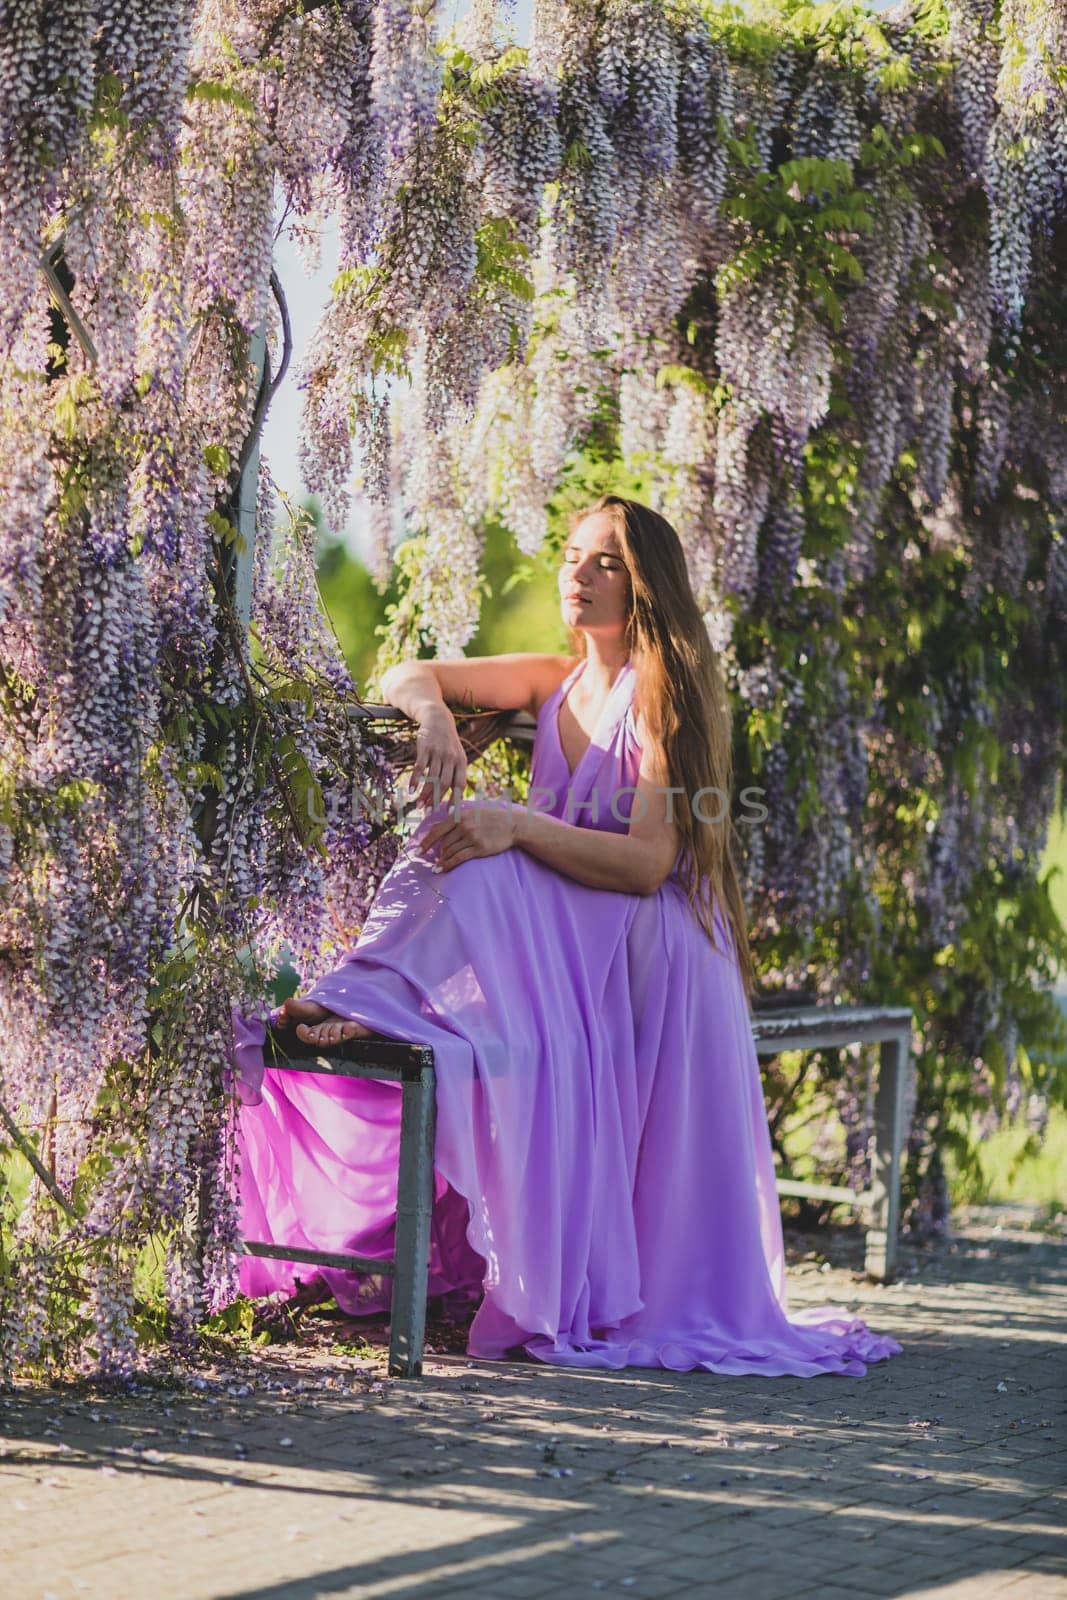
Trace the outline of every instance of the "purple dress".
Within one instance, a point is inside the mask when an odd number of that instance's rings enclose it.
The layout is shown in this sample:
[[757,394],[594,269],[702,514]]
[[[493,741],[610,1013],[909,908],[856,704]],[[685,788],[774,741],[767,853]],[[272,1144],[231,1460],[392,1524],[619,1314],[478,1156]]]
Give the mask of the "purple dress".
[[[435,875],[418,850],[422,833],[450,806],[445,800],[425,816],[382,883],[354,950],[303,996],[392,1038],[431,1045],[436,1055],[438,1112],[429,1292],[466,1291],[481,1300],[469,1333],[469,1354],[494,1359],[519,1346],[547,1363],[580,1367],[658,1367],[772,1375],[854,1374],[901,1349],[843,1309],[826,1306],[787,1315],[784,1251],[770,1139],[750,1018],[727,924],[716,906],[719,953],[711,947],[673,870],[656,894],[642,895],[587,887],[515,847]],[[398,1085],[273,1071],[262,1064],[263,1026],[238,1017],[242,1225],[245,1236],[376,1257],[392,1254],[400,1099]],[[594,735],[572,775],[560,746],[558,705],[586,664],[580,661],[540,710],[534,745],[530,805],[575,823],[626,832],[641,756],[633,719],[634,667],[628,661],[617,675]],[[343,1310],[383,1309],[379,1280],[318,1268]],[[252,1297],[292,1287],[300,1266],[244,1257],[239,1284]]]

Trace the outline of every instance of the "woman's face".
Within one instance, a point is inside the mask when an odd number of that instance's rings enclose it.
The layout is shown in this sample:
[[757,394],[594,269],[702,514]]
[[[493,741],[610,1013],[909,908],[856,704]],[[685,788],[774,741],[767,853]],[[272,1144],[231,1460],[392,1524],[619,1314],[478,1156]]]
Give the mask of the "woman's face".
[[569,537],[563,551],[558,580],[564,621],[579,628],[596,628],[608,635],[623,632],[629,614],[630,600],[630,580],[609,512],[597,512],[585,517]]

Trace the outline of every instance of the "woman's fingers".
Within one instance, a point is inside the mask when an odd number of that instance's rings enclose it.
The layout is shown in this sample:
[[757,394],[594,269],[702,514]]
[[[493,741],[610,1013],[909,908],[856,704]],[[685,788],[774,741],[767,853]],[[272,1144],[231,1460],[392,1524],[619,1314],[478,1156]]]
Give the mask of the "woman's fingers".
[[428,777],[434,757],[435,732],[427,727],[420,727],[416,740],[416,756],[408,782],[408,795],[414,795]]
[[421,803],[432,790],[435,763],[432,754],[428,754],[419,764],[412,776],[412,790],[418,787],[418,798]]
[[435,805],[448,794],[454,799],[462,796],[466,782],[467,763],[462,744],[456,731],[454,720],[450,717],[447,722],[433,721],[421,726],[416,741],[416,757],[408,782],[408,799],[415,798],[420,805],[431,799]]
[[468,838],[459,830],[451,831],[441,840],[436,863],[436,870],[447,871],[464,861],[482,853],[479,849],[477,841]]
[[419,794],[418,799],[419,804],[429,803],[435,806],[446,801],[451,804],[462,798],[466,779],[458,775],[455,768],[444,768],[437,776],[431,774]]
[[465,780],[460,773],[460,764],[454,759],[448,759],[441,763],[438,773],[438,782],[433,792],[435,804],[445,799],[446,795],[453,799],[462,794]]
[[471,846],[451,853],[448,857],[439,864],[439,870],[443,872],[451,870],[468,860],[476,858],[480,853]]

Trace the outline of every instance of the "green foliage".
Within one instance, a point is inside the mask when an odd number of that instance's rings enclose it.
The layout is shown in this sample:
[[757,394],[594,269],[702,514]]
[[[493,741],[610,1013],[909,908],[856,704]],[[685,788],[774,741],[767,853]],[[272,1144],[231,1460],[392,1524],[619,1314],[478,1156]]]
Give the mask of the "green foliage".
[[223,446],[216,443],[205,446],[202,453],[205,464],[213,474],[222,479],[227,479],[231,469],[231,461],[229,451]]
[[214,536],[223,547],[233,546],[236,550],[243,552],[246,547],[246,542],[240,534],[234,520],[213,509],[207,516],[207,524]]
[[841,286],[863,282],[861,263],[844,242],[871,233],[875,226],[869,193],[845,162],[810,157],[784,162],[770,172],[761,170],[753,140],[749,136],[727,140],[738,177],[722,208],[724,215],[745,224],[746,244],[718,270],[716,282],[720,294],[736,289],[769,269],[780,270],[783,265],[795,272],[812,302],[820,307],[834,332],[841,330]]
[[231,84],[214,80],[200,79],[191,81],[186,91],[186,97],[191,100],[199,100],[218,105],[223,105],[249,115],[254,114],[255,106],[248,94]]
[[531,558],[520,554],[508,529],[496,519],[487,524],[482,568],[490,590],[481,611],[478,630],[471,642],[468,653],[479,655],[501,654],[522,650],[564,651],[567,645],[560,614],[555,560],[547,547]]
[[325,811],[321,786],[293,735],[284,732],[274,745],[274,755],[290,799],[292,816],[299,830],[302,843],[324,857],[327,853],[323,841],[325,829]]
[[375,669],[377,650],[376,633],[385,622],[387,608],[398,603],[399,587],[395,577],[383,594],[379,593],[369,572],[341,543],[329,543],[321,548],[319,558],[319,583],[324,605],[357,683],[368,684]]
[[507,79],[525,67],[528,60],[528,50],[520,46],[511,46],[494,59],[478,62],[467,50],[449,40],[442,43],[441,50],[445,57],[443,88],[446,97],[459,101],[466,95],[480,109],[489,109],[499,104],[503,95]]
[[529,260],[530,250],[516,235],[514,225],[509,219],[493,217],[485,220],[476,232],[477,262],[478,277],[486,284],[497,283],[522,300],[532,301],[534,297],[534,284],[521,265]]
[[974,1161],[961,1160],[953,1148],[948,1151],[946,1166],[950,1193],[955,1204],[1013,1202],[1045,1207],[1049,1222],[1063,1215],[1065,1208],[1064,1175],[1067,1171],[1067,1110],[1055,1106],[1050,1114],[1044,1137],[1020,1117],[976,1143]]
[[258,1323],[256,1302],[243,1295],[239,1295],[221,1311],[203,1320],[198,1327],[200,1334],[226,1347],[241,1350],[270,1344],[271,1338],[269,1330],[261,1328]]
[[123,131],[128,126],[129,118],[121,103],[124,91],[122,80],[115,73],[104,73],[97,78],[90,125],[98,136],[110,130]]

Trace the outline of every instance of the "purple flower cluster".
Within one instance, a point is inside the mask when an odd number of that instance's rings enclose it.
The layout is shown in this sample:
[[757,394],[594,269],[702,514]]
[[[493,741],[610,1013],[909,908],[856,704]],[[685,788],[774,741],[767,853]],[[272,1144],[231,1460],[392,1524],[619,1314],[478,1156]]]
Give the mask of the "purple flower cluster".
[[[355,781],[373,787],[383,763],[351,714],[353,685],[317,599],[313,528],[299,515],[283,528],[263,468],[249,638],[232,604],[234,480],[261,400],[255,337],[279,360],[269,287],[278,198],[307,243],[327,215],[340,221],[342,273],[304,369],[304,471],[340,532],[354,464],[374,505],[374,580],[384,590],[401,526],[404,591],[380,651],[385,664],[429,640],[441,654],[461,654],[478,625],[485,518],[501,514],[531,558],[549,534],[548,506],[587,445],[610,437],[682,534],[696,600],[749,715],[767,823],[742,832],[754,927],[785,976],[803,975],[806,941],[845,949],[837,977],[860,990],[876,967],[884,904],[913,922],[950,1005],[943,1052],[994,1058],[1022,1108],[1017,1049],[1026,985],[991,958],[983,984],[959,993],[946,977],[970,905],[1031,882],[1043,845],[1064,749],[1067,451],[1056,273],[1066,171],[1063,8],[950,0],[945,35],[887,16],[884,49],[854,50],[853,20],[811,53],[783,34],[756,51],[695,1],[577,0],[538,6],[528,54],[500,42],[492,0],[481,2],[459,40],[440,41],[430,0],[346,0],[306,8],[271,0],[11,0],[0,35],[0,1003],[6,1038],[0,1097],[43,1134],[51,1174],[7,1229],[16,1243],[0,1285],[0,1373],[60,1355],[78,1326],[61,1286],[83,1273],[99,1370],[121,1379],[134,1359],[133,1269],[145,1238],[164,1235],[170,1325],[182,1337],[233,1291],[235,1237],[232,1111],[225,1094],[231,1005],[258,1007],[283,954],[308,972],[356,935],[397,842],[340,803]],[[912,662],[871,627],[874,579],[900,598],[900,628],[959,603],[958,645],[933,621]],[[858,1067],[841,1080],[851,1173],[863,1178],[866,1085]],[[73,312],[59,316],[38,265],[46,248]],[[944,1210],[936,1169],[921,1202],[932,1227]],[[917,1160],[933,1110],[916,1098]]]

